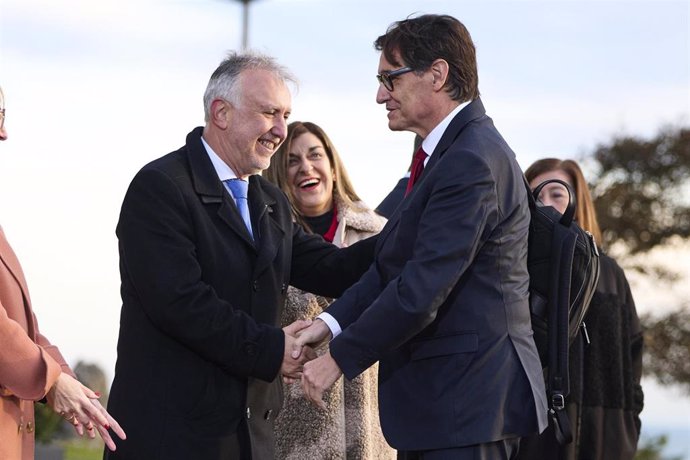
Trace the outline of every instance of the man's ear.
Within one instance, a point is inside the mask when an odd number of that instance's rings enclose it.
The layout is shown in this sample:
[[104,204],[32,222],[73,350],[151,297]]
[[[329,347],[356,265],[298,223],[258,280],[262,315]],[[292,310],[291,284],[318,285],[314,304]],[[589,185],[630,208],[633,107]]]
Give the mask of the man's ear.
[[222,99],[216,99],[211,103],[210,117],[210,121],[220,129],[226,129],[228,125],[229,118],[231,115],[231,108],[230,103]]
[[442,89],[445,85],[448,77],[449,70],[449,66],[446,60],[442,59],[437,59],[430,65],[430,70],[432,77],[432,83],[434,90],[438,91]]

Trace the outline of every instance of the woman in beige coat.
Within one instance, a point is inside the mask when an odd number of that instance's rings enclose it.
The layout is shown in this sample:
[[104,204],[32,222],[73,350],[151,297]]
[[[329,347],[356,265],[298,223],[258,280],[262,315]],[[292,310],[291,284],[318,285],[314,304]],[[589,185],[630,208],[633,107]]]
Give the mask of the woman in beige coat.
[[[97,430],[108,447],[114,450],[115,446],[107,430],[111,427],[123,440],[125,435],[117,423],[98,402],[98,395],[77,381],[58,349],[40,334],[32,309],[26,281],[18,260],[0,227],[0,460],[28,460],[34,458],[34,402],[45,398],[50,406],[72,424],[79,435],[86,434],[93,439]],[[5,117],[4,96],[0,88],[0,142],[8,138],[4,125]]]
[[[318,234],[339,247],[343,247],[379,232],[386,221],[367,207],[355,193],[341,160],[326,133],[315,124],[307,122],[294,122],[289,125],[286,139],[274,156],[264,176],[284,190],[292,205],[295,220],[310,232]],[[396,453],[383,439],[378,416],[377,383],[378,366],[374,366],[352,381],[340,379],[324,397],[327,407],[326,412],[318,409],[306,400],[299,384],[284,385],[285,400],[283,408],[276,421],[276,451],[278,458],[290,460],[305,459],[395,459]],[[332,300],[289,287],[282,322],[287,325],[298,319],[315,318]],[[325,347],[316,350],[319,354],[325,352]]]

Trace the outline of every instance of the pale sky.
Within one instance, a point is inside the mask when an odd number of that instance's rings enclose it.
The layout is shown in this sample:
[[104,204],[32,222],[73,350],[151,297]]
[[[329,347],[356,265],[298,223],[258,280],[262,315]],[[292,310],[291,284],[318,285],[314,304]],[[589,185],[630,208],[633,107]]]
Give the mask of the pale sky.
[[[146,163],[182,146],[187,132],[203,123],[202,95],[210,75],[227,51],[241,47],[241,4],[228,0],[0,0],[0,83],[6,94],[8,140],[0,148],[0,222],[23,264],[41,328],[73,364],[80,359],[96,362],[113,378],[120,305],[117,242],[114,231],[125,190],[136,171]],[[481,95],[488,112],[524,167],[542,156],[579,157],[618,133],[651,136],[664,124],[690,123],[690,7],[688,1],[553,1],[259,0],[251,7],[249,41],[252,48],[275,56],[300,79],[299,92],[294,96],[292,120],[315,121],[327,131],[342,156],[359,194],[374,207],[404,172],[411,156],[413,134],[388,131],[384,109],[375,103],[378,54],[371,45],[390,23],[414,13],[449,13],[466,24],[477,46]],[[644,423],[690,426],[689,398],[656,391],[643,413]],[[658,309],[662,303],[641,290],[635,294],[640,312]]]

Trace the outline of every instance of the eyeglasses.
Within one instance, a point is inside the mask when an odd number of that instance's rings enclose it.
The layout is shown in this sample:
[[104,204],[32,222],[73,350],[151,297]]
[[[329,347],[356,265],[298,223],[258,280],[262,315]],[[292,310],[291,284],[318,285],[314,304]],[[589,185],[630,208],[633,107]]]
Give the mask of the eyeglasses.
[[3,108],[1,109],[0,110],[0,128],[1,130],[4,126],[5,116],[5,109]]
[[409,72],[413,71],[413,69],[409,67],[403,67],[397,70],[389,71],[385,71],[380,74],[376,75],[377,78],[380,84],[383,84],[385,88],[389,91],[393,91],[394,89],[393,80],[399,76]]

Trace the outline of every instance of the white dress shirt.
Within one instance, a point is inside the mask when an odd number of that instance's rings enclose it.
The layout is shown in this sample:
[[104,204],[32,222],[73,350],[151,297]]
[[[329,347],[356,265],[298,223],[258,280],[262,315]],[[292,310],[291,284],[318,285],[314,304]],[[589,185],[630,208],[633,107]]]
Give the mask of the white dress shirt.
[[225,181],[233,179],[238,179],[238,177],[234,171],[220,158],[202,136],[201,139],[202,143],[205,148],[208,155],[219,178],[224,185],[235,202],[236,205],[238,205],[231,191]]

